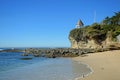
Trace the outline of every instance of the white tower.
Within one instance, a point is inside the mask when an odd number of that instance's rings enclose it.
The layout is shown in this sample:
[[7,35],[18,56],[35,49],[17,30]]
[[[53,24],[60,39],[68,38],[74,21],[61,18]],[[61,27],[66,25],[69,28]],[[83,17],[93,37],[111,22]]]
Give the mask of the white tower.
[[83,22],[79,19],[76,25],[76,28],[82,28],[84,26]]

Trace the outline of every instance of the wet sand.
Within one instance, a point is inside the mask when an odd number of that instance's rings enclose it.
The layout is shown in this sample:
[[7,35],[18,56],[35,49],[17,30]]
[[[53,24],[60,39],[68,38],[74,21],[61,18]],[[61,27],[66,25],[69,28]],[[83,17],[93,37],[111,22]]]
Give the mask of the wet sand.
[[87,75],[89,76],[84,76],[84,78],[80,78],[76,80],[120,80],[120,50],[113,50],[115,51],[110,51],[102,52],[87,54],[87,56],[83,57],[79,57],[73,58],[73,60],[82,62],[88,64],[93,70],[92,74]]

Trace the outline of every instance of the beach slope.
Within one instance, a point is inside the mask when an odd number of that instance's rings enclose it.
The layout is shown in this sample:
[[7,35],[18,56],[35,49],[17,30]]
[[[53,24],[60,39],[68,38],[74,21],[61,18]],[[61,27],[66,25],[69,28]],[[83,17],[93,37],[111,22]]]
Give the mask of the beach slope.
[[115,51],[110,51],[102,52],[87,54],[87,56],[83,57],[78,57],[72,58],[76,61],[79,61],[87,64],[93,69],[93,73],[81,79],[77,79],[80,80],[120,80],[120,50],[113,50]]

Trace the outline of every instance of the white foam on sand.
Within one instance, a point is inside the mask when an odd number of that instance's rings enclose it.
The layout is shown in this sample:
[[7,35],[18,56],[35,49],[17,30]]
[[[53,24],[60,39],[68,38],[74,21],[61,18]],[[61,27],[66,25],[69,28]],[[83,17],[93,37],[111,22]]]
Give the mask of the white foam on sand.
[[81,75],[75,78],[75,80],[80,80],[82,78],[86,77],[91,74],[93,73],[93,69],[87,64],[80,61],[75,61],[79,63],[77,64],[81,64],[87,66],[85,67],[89,69],[89,72],[85,73],[84,73]]

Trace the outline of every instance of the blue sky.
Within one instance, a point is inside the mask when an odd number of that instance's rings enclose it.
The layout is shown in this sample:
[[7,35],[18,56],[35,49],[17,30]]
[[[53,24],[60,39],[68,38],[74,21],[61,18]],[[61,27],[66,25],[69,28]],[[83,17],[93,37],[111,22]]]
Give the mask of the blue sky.
[[114,15],[114,12],[120,11],[120,0],[0,0],[0,47],[70,47],[70,43],[68,37],[70,30],[74,29],[75,27],[75,25],[79,18],[80,19],[81,19],[85,25],[89,25],[93,23],[94,19],[94,13],[96,10],[96,22],[101,22],[106,16],[110,16]]

